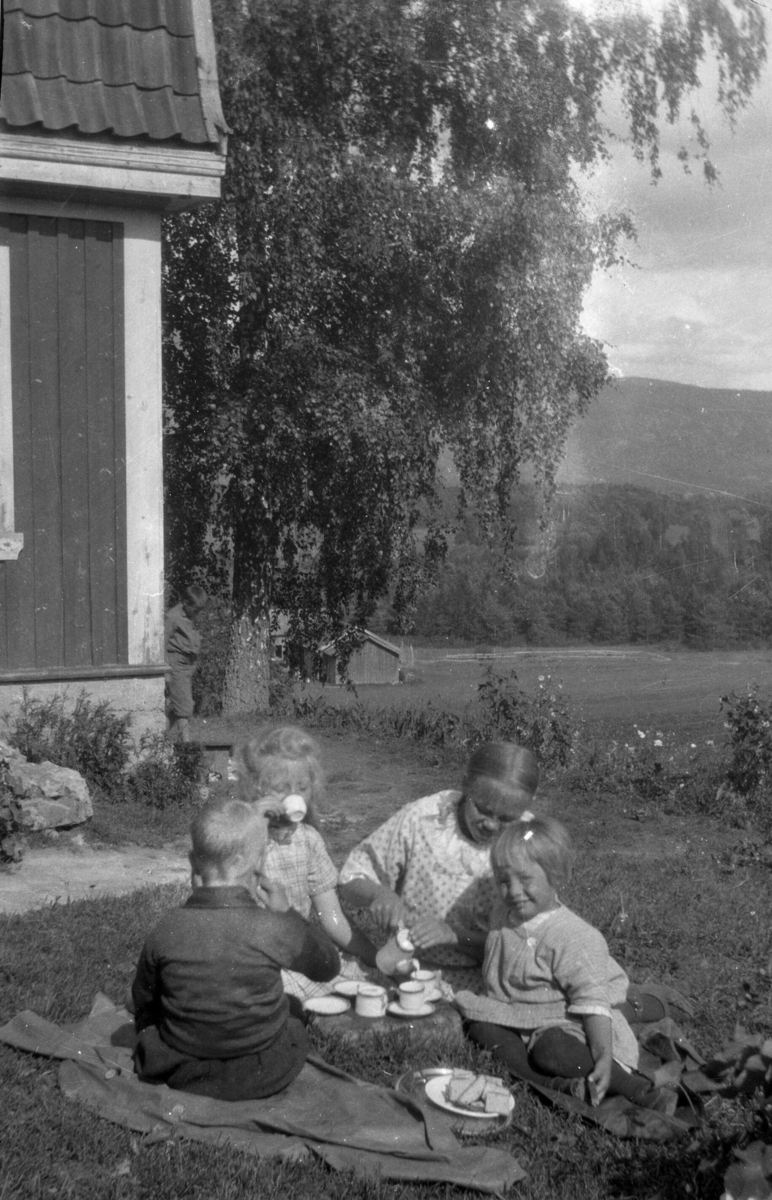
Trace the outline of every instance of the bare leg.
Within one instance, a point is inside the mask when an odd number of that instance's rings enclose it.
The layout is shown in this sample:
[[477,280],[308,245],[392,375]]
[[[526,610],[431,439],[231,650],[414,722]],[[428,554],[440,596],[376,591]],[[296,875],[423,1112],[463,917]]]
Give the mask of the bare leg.
[[189,719],[170,714],[168,717],[168,724],[167,735],[170,740],[177,740],[185,743],[190,741]]

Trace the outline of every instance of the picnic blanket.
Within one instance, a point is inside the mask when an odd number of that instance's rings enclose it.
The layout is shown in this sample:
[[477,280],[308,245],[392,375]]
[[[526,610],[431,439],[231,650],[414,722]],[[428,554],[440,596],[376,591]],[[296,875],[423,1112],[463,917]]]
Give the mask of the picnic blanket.
[[703,1070],[705,1062],[670,1016],[657,1022],[632,1026],[641,1047],[639,1070],[657,1085],[673,1088],[678,1092],[679,1105],[673,1116],[640,1107],[621,1096],[607,1097],[596,1107],[575,1096],[554,1091],[548,1086],[531,1083],[532,1087],[553,1104],[570,1111],[620,1137],[665,1141],[681,1137],[691,1132],[703,1119],[704,1109],[701,1097],[704,1093],[718,1090],[714,1081],[706,1076]]
[[526,1175],[514,1157],[500,1148],[461,1145],[438,1112],[390,1089],[360,1081],[311,1055],[297,1078],[287,1089],[272,1098],[240,1102],[218,1101],[140,1082],[134,1073],[131,1056],[135,1031],[130,1014],[99,993],[88,1017],[73,1027],[60,1027],[26,1010],[0,1029],[0,1040],[19,1049],[63,1060],[59,1070],[59,1082],[63,1095],[86,1105],[101,1117],[144,1134],[149,1142],[183,1137],[218,1144],[226,1143],[253,1154],[297,1159],[315,1154],[335,1170],[350,1170],[364,1177],[449,1183],[496,1195]]
[[[573,1094],[557,1090],[548,1075],[538,1082],[527,1076],[520,1077],[547,1101],[602,1127],[615,1136],[663,1141],[684,1136],[702,1121],[703,1114],[702,1093],[719,1091],[719,1084],[705,1068],[706,1062],[673,1019],[668,1014],[659,1021],[631,1025],[640,1047],[639,1071],[659,1087],[667,1087],[677,1091],[679,1104],[673,1116],[641,1107],[621,1096],[609,1096],[596,1106]],[[474,1019],[481,1015],[476,1006],[478,998],[469,993],[458,993],[456,1000],[464,1016]],[[681,997],[686,1012],[690,1012],[691,1004]],[[511,1067],[510,1074],[518,1077]]]

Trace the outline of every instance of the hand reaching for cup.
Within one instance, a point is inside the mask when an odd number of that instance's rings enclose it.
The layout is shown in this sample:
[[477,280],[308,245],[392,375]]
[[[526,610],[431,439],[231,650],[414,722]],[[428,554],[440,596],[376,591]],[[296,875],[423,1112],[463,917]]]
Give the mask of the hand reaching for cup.
[[378,927],[384,932],[393,932],[405,926],[410,918],[410,910],[396,894],[385,886],[380,886],[370,905],[370,912]]
[[409,925],[410,938],[416,951],[425,951],[439,945],[455,945],[458,941],[455,931],[446,923],[433,916],[420,916],[412,919]]

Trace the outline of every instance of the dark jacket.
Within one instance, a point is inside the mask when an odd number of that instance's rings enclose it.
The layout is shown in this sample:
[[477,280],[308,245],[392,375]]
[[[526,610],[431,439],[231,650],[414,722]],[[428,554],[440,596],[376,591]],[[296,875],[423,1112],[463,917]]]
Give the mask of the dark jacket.
[[238,887],[197,888],[183,907],[166,915],[145,941],[132,988],[137,1032],[154,1024],[164,1042],[179,1052],[199,1058],[226,1059],[265,1051],[276,1041],[286,1026],[290,1007],[282,988],[281,968],[297,971],[319,982],[333,978],[340,968],[339,955],[327,935],[294,912],[276,913],[259,907],[246,889]]

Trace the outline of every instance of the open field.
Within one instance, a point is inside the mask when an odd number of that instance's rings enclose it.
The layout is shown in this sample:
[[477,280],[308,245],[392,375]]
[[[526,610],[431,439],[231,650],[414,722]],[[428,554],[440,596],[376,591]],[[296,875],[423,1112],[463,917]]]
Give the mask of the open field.
[[[614,727],[664,727],[688,734],[720,731],[719,698],[731,690],[742,692],[755,682],[765,691],[772,689],[772,650],[704,651],[631,648],[520,649],[499,647],[490,654],[478,655],[471,649],[445,650],[405,642],[402,650],[405,669],[415,680],[399,687],[362,686],[357,689],[359,699],[371,705],[404,707],[429,702],[438,707],[458,712],[473,699],[489,665],[502,675],[514,669],[524,690],[532,692],[538,688],[539,676],[551,676],[553,684],[562,683],[564,693],[580,718]],[[325,688],[325,698],[332,703],[349,703],[352,695],[341,689]]]

